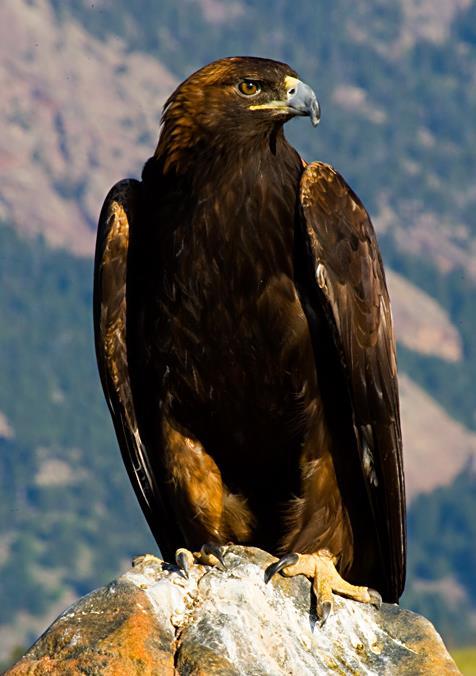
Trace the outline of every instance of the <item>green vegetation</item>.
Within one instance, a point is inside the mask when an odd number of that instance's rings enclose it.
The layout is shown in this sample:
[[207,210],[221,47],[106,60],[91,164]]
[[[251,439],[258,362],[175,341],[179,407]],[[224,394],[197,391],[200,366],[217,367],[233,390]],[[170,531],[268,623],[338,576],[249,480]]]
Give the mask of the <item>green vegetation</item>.
[[442,487],[429,494],[419,495],[414,501],[409,511],[408,520],[409,549],[407,590],[402,600],[403,605],[423,614],[434,622],[450,645],[476,643],[476,623],[474,617],[474,607],[476,603],[476,524],[474,518],[476,511],[476,468],[471,464],[448,486]]
[[457,665],[463,674],[465,676],[476,676],[476,648],[473,647],[454,649],[451,653]]

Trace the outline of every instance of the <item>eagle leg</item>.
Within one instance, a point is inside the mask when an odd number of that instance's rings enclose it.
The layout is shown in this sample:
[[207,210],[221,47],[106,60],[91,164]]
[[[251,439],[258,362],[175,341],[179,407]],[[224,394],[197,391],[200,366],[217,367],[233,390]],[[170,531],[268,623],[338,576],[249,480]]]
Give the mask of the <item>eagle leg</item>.
[[311,554],[287,554],[278,561],[268,566],[265,572],[265,583],[269,582],[273,575],[281,571],[285,576],[290,577],[297,575],[304,575],[312,580],[314,592],[316,596],[316,604],[317,614],[322,626],[333,609],[333,592],[363,603],[369,603],[380,609],[382,601],[380,594],[375,590],[362,586],[356,586],[349,583],[342,578],[335,567],[336,559],[328,550],[323,549]]
[[212,543],[206,543],[201,548],[200,552],[192,552],[185,548],[179,548],[176,552],[175,559],[178,567],[183,572],[185,577],[189,578],[191,567],[195,564],[206,565],[214,567],[220,567],[226,569],[224,557],[225,553],[224,548]]

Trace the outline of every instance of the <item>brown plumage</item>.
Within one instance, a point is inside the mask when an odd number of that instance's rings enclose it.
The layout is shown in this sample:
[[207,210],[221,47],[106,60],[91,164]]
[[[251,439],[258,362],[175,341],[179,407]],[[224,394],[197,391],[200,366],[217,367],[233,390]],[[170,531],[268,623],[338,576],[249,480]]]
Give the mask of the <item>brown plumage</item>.
[[187,79],[166,102],[160,139],[155,154],[145,165],[141,182],[126,179],[112,188],[101,213],[96,254],[94,310],[98,367],[127,469],[145,515],[164,556],[170,559],[177,547],[199,548],[205,542],[223,544],[229,541],[256,545],[275,553],[329,550],[337,557],[339,570],[350,581],[376,587],[388,601],[396,601],[403,590],[405,562],[404,492],[394,338],[387,289],[375,235],[366,210],[340,175],[329,166],[318,162],[306,166],[284,137],[283,124],[295,114],[310,114],[317,123],[317,104],[287,64],[238,56],[210,64]]

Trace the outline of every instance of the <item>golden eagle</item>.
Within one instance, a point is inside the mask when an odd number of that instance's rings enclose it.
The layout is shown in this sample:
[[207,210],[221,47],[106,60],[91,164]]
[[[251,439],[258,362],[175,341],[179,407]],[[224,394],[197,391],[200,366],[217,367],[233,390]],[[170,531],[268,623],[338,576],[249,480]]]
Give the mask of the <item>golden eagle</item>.
[[329,165],[319,162],[306,164],[284,138],[283,124],[294,116],[308,115],[316,126],[320,113],[316,95],[288,65],[262,58],[231,57],[207,65],[186,79],[166,101],[157,150],[145,165],[141,181],[126,179],[115,185],[106,198],[99,221],[95,268],[94,307],[96,349],[101,379],[129,477],[163,556],[170,559],[180,546],[198,550],[206,542],[211,553],[229,541],[258,546],[284,558],[267,570],[267,580],[279,569],[289,575],[303,573],[313,578],[320,616],[325,619],[332,606],[332,591],[378,605],[381,597],[395,603],[403,591],[405,571],[405,505],[395,348],[389,299],[375,233],[366,210],[344,179]]

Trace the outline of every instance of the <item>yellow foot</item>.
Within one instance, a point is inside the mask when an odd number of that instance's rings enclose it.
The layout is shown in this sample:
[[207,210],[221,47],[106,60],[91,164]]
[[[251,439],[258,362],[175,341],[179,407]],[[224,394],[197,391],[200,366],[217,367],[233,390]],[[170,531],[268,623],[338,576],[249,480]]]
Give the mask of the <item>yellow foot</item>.
[[223,548],[213,544],[204,544],[199,552],[192,552],[185,548],[179,548],[176,552],[175,558],[178,567],[183,571],[184,575],[188,578],[192,566],[196,563],[209,566],[226,568]]
[[317,615],[321,621],[321,627],[327,619],[333,608],[333,592],[364,603],[369,603],[380,609],[382,598],[377,591],[367,587],[353,585],[344,580],[337,571],[335,567],[336,559],[328,550],[321,550],[312,554],[298,554],[292,553],[285,556],[275,563],[271,564],[265,571],[265,583],[269,582],[273,575],[280,571],[286,576],[305,575],[313,581],[313,588],[316,598]]

